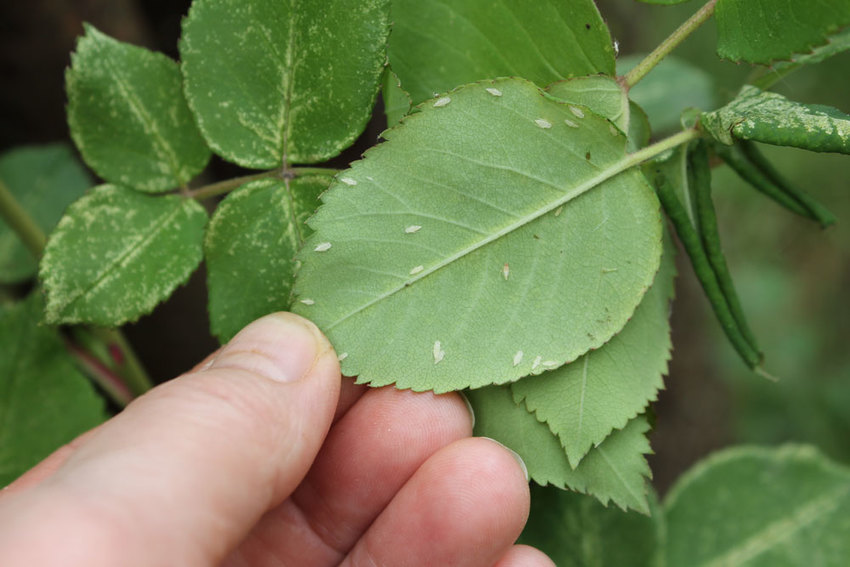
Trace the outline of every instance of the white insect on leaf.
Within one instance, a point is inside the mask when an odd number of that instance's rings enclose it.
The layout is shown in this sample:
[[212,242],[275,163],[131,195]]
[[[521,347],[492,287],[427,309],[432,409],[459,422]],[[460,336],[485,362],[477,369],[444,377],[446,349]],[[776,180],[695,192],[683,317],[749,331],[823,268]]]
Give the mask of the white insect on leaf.
[[438,107],[443,107],[447,105],[451,102],[451,98],[446,96],[447,97],[442,97],[438,99],[438,100],[434,102],[433,107],[437,108]]
[[510,273],[510,268],[508,263],[505,263],[502,268],[502,272],[503,278],[507,281],[509,277]]
[[441,342],[438,339],[433,346],[433,353],[434,363],[437,364],[443,360],[445,356],[445,352],[442,348]]
[[492,95],[498,97],[502,96],[502,92],[498,89],[494,88],[486,88],[485,90]]
[[322,242],[317,245],[314,249],[314,251],[319,252],[324,252],[328,250],[333,246],[330,242]]
[[563,206],[559,207],[558,207],[555,212],[554,215],[556,217],[560,216],[563,210]]
[[357,181],[355,179],[348,177],[341,177],[340,180],[343,183],[350,186],[354,186],[357,185]]
[[342,352],[338,357],[339,362],[341,362],[347,358],[348,357],[348,353],[346,352]]
[[307,298],[303,299],[301,299],[300,302],[305,305],[314,305],[315,303],[315,301],[311,299]]
[[575,106],[569,105],[569,110],[578,118],[584,118],[585,116],[583,110]]
[[578,128],[580,127],[579,124],[569,119],[564,119],[565,124],[570,127],[573,128]]
[[412,225],[405,228],[405,233],[410,234],[417,233],[420,229],[421,231],[422,226],[418,225]]
[[409,274],[411,275],[415,275],[422,272],[424,270],[424,266],[420,265],[418,265],[410,270]]
[[552,127],[552,124],[548,121],[542,118],[534,119],[537,126],[543,129],[548,129]]
[[542,356],[538,356],[534,359],[531,370],[533,371],[537,369],[540,365],[542,360]]
[[521,362],[523,358],[524,354],[522,350],[520,350],[514,355],[513,360],[513,365],[514,367],[518,366]]

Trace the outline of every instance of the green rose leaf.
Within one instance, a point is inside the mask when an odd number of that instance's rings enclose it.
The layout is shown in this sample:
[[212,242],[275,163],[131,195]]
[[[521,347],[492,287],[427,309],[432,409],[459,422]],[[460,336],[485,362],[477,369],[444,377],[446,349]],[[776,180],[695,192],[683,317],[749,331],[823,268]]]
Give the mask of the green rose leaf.
[[168,298],[176,287],[185,282],[201,261],[203,232],[207,217],[205,210],[196,201],[178,196],[152,197],[119,186],[103,185],[70,206],[49,239],[40,266],[40,277],[47,293],[46,320],[50,323],[69,323],[86,322],[106,326],[117,326],[149,312],[160,302]]
[[829,36],[845,25],[850,24],[850,3],[845,0],[820,0],[816,2],[805,2],[785,0],[718,0],[715,11],[718,31],[718,55],[736,62],[743,60],[752,63],[770,64],[773,60],[789,60],[794,54],[811,52],[813,48],[825,44]]
[[779,62],[764,70],[761,75],[752,82],[753,85],[766,90],[770,86],[794,71],[805,65],[816,64],[850,49],[850,26],[842,31],[829,37],[827,43],[813,49],[810,53],[793,55],[791,61]]
[[[629,97],[645,111],[655,131],[668,131],[680,128],[679,116],[675,110],[691,107],[706,109],[715,107],[715,86],[712,76],[703,70],[682,59],[672,56],[667,56],[646,76],[629,90]],[[631,55],[618,59],[618,73],[625,74],[644,59],[644,55]]]
[[68,100],[68,118],[71,134],[86,163],[99,175],[109,182],[126,185],[145,192],[160,192],[184,185],[204,168],[210,157],[210,152],[200,135],[184,98],[179,70],[176,63],[164,55],[117,41],[86,24],[86,35],[80,38],[66,77]]
[[[0,156],[0,180],[43,231],[48,234],[58,221],[67,206],[82,194],[91,184],[90,178],[68,147],[62,144],[55,144],[37,147],[28,147],[12,150]],[[17,236],[6,224],[0,221],[0,283],[17,283],[32,277],[37,271],[36,261]]]
[[318,196],[328,185],[330,177],[312,176],[293,179],[264,179],[249,183],[230,194],[217,208],[207,228],[204,248],[207,265],[207,276],[211,330],[224,344],[243,327],[260,316],[288,308],[295,264],[294,257],[308,230],[305,221],[318,205]]
[[562,490],[552,487],[542,487],[532,484],[530,516],[518,543],[532,546],[544,552],[560,567],[624,567],[648,567],[656,565],[653,561],[659,551],[664,531],[664,517],[653,491],[649,493],[650,516],[631,512],[626,513],[614,507],[605,507],[591,497]]
[[791,146],[818,152],[834,152],[850,154],[850,116],[834,108],[820,105],[810,105],[794,102],[777,93],[763,91],[748,85],[743,87],[737,97],[725,106],[715,111],[701,114],[700,123],[705,131],[719,142],[731,145],[735,139],[756,141],[779,146]]
[[386,43],[389,30],[389,0],[331,0],[323,2],[260,0],[249,2],[238,0],[195,0],[184,24],[180,48],[187,95],[202,133],[214,151],[226,159],[250,168],[273,168],[283,163],[314,163],[335,156],[355,140],[369,120],[386,60]]
[[611,500],[624,510],[633,509],[648,515],[646,478],[651,477],[651,472],[643,455],[652,452],[645,435],[650,427],[643,415],[633,419],[621,430],[615,431],[586,455],[575,469],[571,467],[557,437],[524,406],[515,404],[508,386],[491,386],[465,392],[475,414],[475,435],[495,439],[519,454],[527,466],[530,478],[542,486],[548,484],[596,496],[605,506]]
[[628,132],[630,117],[630,110],[627,93],[619,83],[611,77],[598,75],[575,78],[557,82],[548,86],[545,90],[556,99],[573,104],[584,106],[612,121],[623,133]]
[[415,104],[457,86],[477,80],[508,76],[524,77],[542,87],[554,82],[571,77],[601,73],[613,75],[615,70],[615,58],[609,31],[592,0],[541,0],[533,2],[518,0],[456,0],[449,2],[434,0],[394,0],[392,4],[393,31],[388,46],[390,64],[400,78],[402,87],[410,93]]
[[0,486],[5,486],[58,448],[106,419],[103,401],[95,392],[86,378],[79,373],[56,330],[40,324],[43,305],[40,294],[34,293],[24,301],[8,307],[0,307],[0,384]]
[[810,564],[823,565],[843,565],[850,554],[850,540],[846,537],[850,527],[850,469],[833,463],[811,446],[788,446],[776,449],[749,447],[734,448],[716,454],[698,464],[681,478],[667,496],[665,502],[668,530],[666,546],[666,564],[695,566],[734,565],[782,567]]
[[332,185],[310,224],[315,230],[299,256],[303,263],[296,280],[297,311],[315,321],[345,358],[342,372],[369,383],[440,392],[506,382],[554,368],[604,344],[625,325],[656,273],[662,247],[659,202],[626,154],[626,139],[613,124],[584,107],[557,102],[526,80],[506,79],[469,85],[430,102],[386,134],[387,142],[373,149]]
[[402,88],[398,76],[392,71],[390,67],[387,67],[384,74],[382,94],[388,127],[395,126],[406,115],[410,112],[412,104],[411,96]]
[[669,302],[673,295],[674,265],[674,247],[668,237],[660,270],[652,286],[622,331],[599,349],[591,352],[574,362],[536,377],[527,378],[511,384],[512,395],[518,404],[524,401],[529,410],[535,412],[537,419],[545,422],[561,442],[571,466],[575,468],[592,447],[602,442],[613,430],[623,428],[628,421],[644,411],[649,402],[656,399],[658,390],[663,387],[662,376],[666,373],[672,347],[669,320]]

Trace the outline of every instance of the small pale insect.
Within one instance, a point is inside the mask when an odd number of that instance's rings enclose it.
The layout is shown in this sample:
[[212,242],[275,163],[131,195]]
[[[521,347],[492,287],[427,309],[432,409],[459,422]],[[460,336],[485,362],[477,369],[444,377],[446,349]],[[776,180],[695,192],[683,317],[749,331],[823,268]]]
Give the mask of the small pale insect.
[[555,361],[545,361],[541,363],[542,368],[550,369],[550,370],[558,367],[558,363]]
[[554,216],[557,217],[561,214],[563,210],[563,206],[559,206],[555,211]]
[[319,252],[324,252],[328,250],[333,246],[330,242],[323,242],[319,244],[314,248],[314,251]]
[[520,350],[514,355],[513,360],[513,365],[514,367],[518,366],[521,362],[523,358],[524,354],[522,350]]
[[340,178],[340,181],[346,184],[346,185],[353,186],[357,185],[357,181],[355,179],[348,177],[344,177]]
[[578,118],[584,118],[585,116],[584,112],[579,108],[575,106],[570,105],[569,108],[572,113]]
[[565,119],[564,122],[566,125],[572,128],[578,128],[580,127],[579,124],[569,119]]
[[494,88],[486,88],[485,90],[490,94],[494,96],[498,97],[502,96],[502,92],[498,89]]
[[338,360],[341,362],[347,358],[348,357],[348,353],[347,352],[343,352],[338,356]]
[[508,263],[505,263],[502,268],[502,275],[505,280],[508,280],[510,273],[510,268]]
[[418,265],[410,270],[409,273],[411,275],[415,275],[422,272],[424,270],[424,266],[420,265]]
[[447,105],[451,102],[451,98],[449,97],[441,97],[436,101],[434,102],[433,107],[443,107]]
[[302,304],[310,306],[315,304],[315,301],[311,299],[307,298],[299,300]]
[[445,352],[442,348],[440,340],[434,342],[433,351],[434,363],[437,364],[443,360],[445,356]]
[[410,234],[412,234],[417,232],[423,227],[419,225],[411,225],[405,228],[405,233]]
[[533,371],[537,369],[540,365],[542,360],[542,356],[538,356],[534,359],[531,370]]
[[618,40],[615,39],[613,42],[613,46],[615,58],[619,56],[619,44]]
[[552,124],[548,121],[544,119],[540,118],[539,118],[535,120],[535,124],[539,127],[543,129],[548,129],[552,127]]
[[614,125],[609,123],[609,131],[613,136],[617,136],[619,135],[619,131],[617,129]]

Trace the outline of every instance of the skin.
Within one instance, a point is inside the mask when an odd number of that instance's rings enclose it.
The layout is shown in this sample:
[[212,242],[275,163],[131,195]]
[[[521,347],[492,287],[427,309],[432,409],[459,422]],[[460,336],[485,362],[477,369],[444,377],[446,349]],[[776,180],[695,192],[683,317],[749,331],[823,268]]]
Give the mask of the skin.
[[121,414],[60,449],[0,493],[0,565],[78,566],[324,566],[435,565],[503,567],[554,565],[544,554],[530,547],[513,545],[527,518],[530,499],[524,469],[515,455],[494,441],[471,437],[471,415],[460,396],[361,387],[340,378],[338,361],[329,343],[313,324],[292,314],[280,313],[257,320],[193,371],[159,386],[130,404]]

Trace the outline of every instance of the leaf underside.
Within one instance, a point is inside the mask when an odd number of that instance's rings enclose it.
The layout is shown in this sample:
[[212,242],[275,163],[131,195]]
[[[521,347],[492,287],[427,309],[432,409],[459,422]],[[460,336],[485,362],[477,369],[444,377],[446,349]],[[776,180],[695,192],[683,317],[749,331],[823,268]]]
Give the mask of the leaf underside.
[[666,373],[672,347],[669,320],[669,302],[672,297],[675,271],[674,250],[671,240],[667,238],[660,270],[652,286],[625,327],[600,349],[590,352],[574,362],[536,377],[530,377],[511,384],[511,391],[517,404],[524,403],[560,440],[571,466],[575,468],[592,447],[602,442],[613,430],[623,428],[628,421],[644,411],[649,402],[656,399],[658,390],[663,386],[662,376]]
[[[89,176],[75,158],[69,147],[63,144],[53,144],[43,146],[18,148],[0,155],[0,180],[45,234],[51,231],[68,205],[81,195],[91,184]],[[0,283],[17,283],[34,276],[37,270],[37,264],[31,253],[23,244],[15,233],[0,220]]]
[[226,159],[250,168],[273,168],[283,163],[314,163],[333,157],[355,140],[369,120],[386,60],[386,43],[389,30],[389,0],[330,0],[321,2],[262,0],[247,2],[240,0],[195,0],[184,24],[180,47],[187,96],[203,135],[214,151]]
[[84,322],[107,326],[117,326],[149,312],[160,302],[166,299],[178,285],[184,283],[201,261],[203,231],[207,216],[203,207],[193,200],[174,195],[157,197],[145,195],[123,187],[106,185],[98,187],[70,207],[49,239],[40,266],[40,276],[47,294],[46,320],[51,323],[73,323]]
[[114,40],[87,24],[86,35],[80,38],[66,77],[68,100],[68,120],[71,134],[86,163],[105,180],[147,192],[162,192],[184,185],[204,168],[211,154],[200,135],[184,98],[180,73],[176,63],[164,55]]
[[491,386],[465,392],[475,414],[475,435],[493,438],[518,453],[525,463],[531,479],[542,485],[548,484],[592,495],[606,505],[611,501],[624,510],[633,509],[648,515],[646,479],[651,477],[651,472],[643,455],[652,452],[645,435],[650,426],[642,415],[633,419],[622,429],[615,431],[586,455],[575,469],[571,467],[557,437],[524,406],[515,404],[508,386]]
[[506,79],[467,86],[429,103],[386,134],[387,142],[371,150],[333,183],[310,224],[316,231],[299,256],[303,264],[296,281],[296,311],[315,321],[345,358],[342,371],[368,383],[442,392],[506,382],[561,365],[602,344],[625,325],[656,273],[661,249],[661,226],[658,202],[639,171],[626,170],[625,138],[610,122],[583,107],[559,103],[525,80]]
[[829,36],[850,22],[850,3],[845,0],[819,0],[815,2],[788,0],[718,0],[715,15],[718,31],[718,55],[733,61],[746,61],[752,63],[768,64],[776,60],[790,60],[796,54],[805,54],[826,43]]
[[102,422],[106,417],[103,401],[95,392],[86,378],[77,371],[73,361],[66,351],[56,330],[40,324],[43,304],[39,293],[33,293],[28,299],[9,307],[0,307],[0,418],[0,486],[5,486],[58,448],[78,435]]
[[330,180],[326,175],[288,179],[263,179],[245,185],[230,194],[217,208],[206,231],[204,251],[207,265],[207,277],[211,331],[223,344],[249,323],[262,316],[288,307],[295,263],[294,257],[308,230],[304,220],[316,209],[319,193],[325,189]]
[[390,64],[399,77],[403,88],[411,94],[414,105],[452,88],[478,80],[509,76],[522,77],[542,87],[565,78],[601,73],[613,75],[615,70],[614,55],[610,34],[593,0],[540,0],[533,2],[518,0],[455,0],[448,2],[437,0],[394,0],[392,4],[392,20],[394,24],[388,47]]
[[844,565],[850,553],[850,470],[831,462],[811,446],[786,446],[778,449],[739,447],[718,453],[701,462],[683,476],[671,490],[665,501],[668,529],[665,564],[704,566],[738,565],[779,567],[805,565]]

